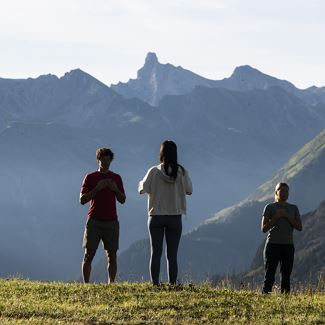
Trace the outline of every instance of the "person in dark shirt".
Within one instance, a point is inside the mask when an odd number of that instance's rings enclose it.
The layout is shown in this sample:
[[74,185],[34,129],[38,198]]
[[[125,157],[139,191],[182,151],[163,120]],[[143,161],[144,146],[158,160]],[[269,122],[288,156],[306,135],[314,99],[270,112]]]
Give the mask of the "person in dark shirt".
[[123,204],[126,199],[121,176],[109,170],[110,165],[114,157],[113,152],[107,148],[99,148],[96,152],[96,156],[98,164],[98,171],[85,175],[80,192],[80,203],[83,205],[90,202],[88,213],[88,219],[85,228],[83,242],[83,246],[85,250],[82,266],[83,282],[88,283],[90,278],[91,268],[91,264],[94,257],[100,241],[102,242],[108,258],[108,283],[114,282],[117,271],[117,254],[119,238],[119,225],[116,207],[116,200]]
[[290,276],[292,271],[294,258],[293,229],[300,231],[302,230],[302,225],[299,211],[297,206],[289,203],[287,201],[289,194],[289,186],[285,183],[278,183],[275,188],[275,202],[265,206],[262,219],[261,230],[268,233],[264,251],[265,277],[262,292],[267,293],[271,292],[275,279],[275,275],[278,264],[280,263],[281,283],[281,293],[290,293]]

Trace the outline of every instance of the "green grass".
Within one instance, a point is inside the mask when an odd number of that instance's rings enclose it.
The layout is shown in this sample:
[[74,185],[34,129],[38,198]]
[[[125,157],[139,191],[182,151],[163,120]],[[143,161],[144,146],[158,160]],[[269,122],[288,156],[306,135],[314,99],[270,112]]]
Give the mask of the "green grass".
[[199,285],[186,285],[174,288],[167,285],[160,287],[153,287],[147,283],[116,283],[111,285],[99,284],[86,285],[75,283],[43,282],[35,282],[16,279],[1,279],[0,284],[0,324],[127,324],[294,324],[325,324],[325,292],[317,292],[296,293],[289,296],[278,294],[263,295],[254,291],[220,289],[214,288],[207,284]]

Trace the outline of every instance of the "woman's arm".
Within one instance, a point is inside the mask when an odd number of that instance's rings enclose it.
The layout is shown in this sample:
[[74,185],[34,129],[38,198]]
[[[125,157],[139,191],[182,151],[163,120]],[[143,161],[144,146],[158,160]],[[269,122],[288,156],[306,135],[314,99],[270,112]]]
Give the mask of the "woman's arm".
[[151,186],[153,175],[153,173],[154,167],[152,168],[150,168],[144,177],[139,183],[138,186],[138,191],[140,194],[149,193],[147,194],[151,193]]
[[185,191],[187,195],[191,195],[193,191],[193,188],[191,179],[188,172],[185,170],[184,169],[185,174],[184,175],[184,179]]

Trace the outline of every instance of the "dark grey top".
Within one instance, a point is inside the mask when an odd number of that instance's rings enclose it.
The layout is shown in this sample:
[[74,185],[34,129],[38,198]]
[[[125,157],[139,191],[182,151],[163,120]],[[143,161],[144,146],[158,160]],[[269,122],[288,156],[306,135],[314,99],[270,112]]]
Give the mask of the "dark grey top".
[[[293,228],[289,222],[289,221],[284,218],[280,218],[272,228],[268,232],[267,239],[266,243],[287,244],[293,244]],[[286,202],[275,202],[265,206],[263,213],[263,216],[266,218],[272,219],[277,210],[281,209],[285,210],[287,214],[296,218],[300,216],[299,210],[297,206],[293,204]]]

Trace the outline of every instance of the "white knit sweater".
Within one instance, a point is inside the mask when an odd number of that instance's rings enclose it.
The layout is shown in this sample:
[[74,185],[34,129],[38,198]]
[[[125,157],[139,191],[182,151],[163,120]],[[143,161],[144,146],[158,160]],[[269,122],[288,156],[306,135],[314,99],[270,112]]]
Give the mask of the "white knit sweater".
[[138,190],[140,194],[147,193],[148,195],[148,215],[175,215],[186,214],[186,200],[185,196],[192,194],[192,183],[188,173],[184,168],[184,173],[181,167],[178,168],[178,174],[176,180],[165,174],[162,164],[160,164],[149,169],[143,180],[139,182]]

